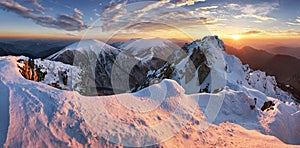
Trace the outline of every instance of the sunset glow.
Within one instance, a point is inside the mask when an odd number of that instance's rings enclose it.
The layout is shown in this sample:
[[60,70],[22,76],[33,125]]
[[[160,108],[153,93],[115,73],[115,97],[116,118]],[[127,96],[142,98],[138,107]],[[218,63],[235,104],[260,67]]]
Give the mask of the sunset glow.
[[232,35],[232,39],[236,40],[240,40],[241,36],[239,35]]
[[137,2],[133,0],[123,1],[115,1],[105,0],[101,2],[90,0],[83,4],[80,0],[71,1],[56,1],[52,0],[46,1],[29,1],[15,0],[17,1],[2,0],[0,4],[1,17],[0,38],[23,38],[78,39],[86,38],[109,39],[114,38],[118,39],[145,38],[157,37],[164,38],[188,39],[187,40],[199,39],[207,35],[217,35],[221,38],[226,38],[234,40],[235,42],[248,39],[277,39],[282,38],[295,39],[299,40],[300,36],[300,13],[297,6],[300,6],[300,1],[294,0],[279,0],[263,1],[259,0],[249,1],[209,1],[178,1],[174,0],[154,1],[141,1]]

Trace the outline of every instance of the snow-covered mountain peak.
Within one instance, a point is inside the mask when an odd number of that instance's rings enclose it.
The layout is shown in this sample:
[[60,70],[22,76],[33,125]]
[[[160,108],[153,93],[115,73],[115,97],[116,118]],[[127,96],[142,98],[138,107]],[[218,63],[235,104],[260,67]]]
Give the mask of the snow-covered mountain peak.
[[200,40],[196,40],[189,44],[185,44],[184,47],[185,50],[187,50],[188,54],[192,54],[192,53],[195,48],[199,48],[201,51],[206,52],[208,51],[206,50],[213,51],[215,50],[217,52],[222,51],[226,51],[224,42],[221,40],[220,40],[218,36],[207,36]]
[[105,43],[101,41],[92,39],[88,39],[90,40],[82,40],[78,42],[76,42],[66,47],[60,51],[48,57],[47,59],[55,59],[57,58],[64,53],[68,51],[71,51],[74,55],[74,52],[79,52],[86,55],[90,55],[95,54],[93,55],[98,55],[102,52],[110,53],[114,53],[116,54],[120,52],[120,50]]
[[204,43],[204,47],[206,46],[215,47],[211,49],[222,49],[220,50],[225,51],[225,45],[223,41],[218,38],[218,36],[206,36],[208,37],[204,37],[202,40],[202,42],[207,44],[209,45],[205,45]]

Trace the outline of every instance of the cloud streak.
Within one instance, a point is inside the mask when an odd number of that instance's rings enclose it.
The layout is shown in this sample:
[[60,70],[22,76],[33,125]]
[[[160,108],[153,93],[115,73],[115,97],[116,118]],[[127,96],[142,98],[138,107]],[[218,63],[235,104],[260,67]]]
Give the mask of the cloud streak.
[[262,31],[258,30],[253,30],[249,31],[241,33],[241,35],[255,35],[263,33]]
[[298,36],[300,35],[300,31],[292,30],[280,30],[282,31],[276,30],[250,30],[250,31],[239,33],[242,35],[248,36],[249,35],[256,35],[260,36],[258,35],[273,36],[277,36],[281,37],[285,36],[289,36],[293,35],[294,36]]
[[237,15],[233,16],[233,17],[238,19],[243,18],[253,18],[258,20],[267,21],[273,21],[277,20],[276,18],[268,16],[269,13],[273,11],[278,9],[279,5],[278,3],[265,3],[251,4],[247,4],[243,5],[231,3],[223,7],[234,11],[236,11],[241,14]]
[[47,8],[45,8],[40,4],[38,0],[24,0],[22,1],[30,3],[35,6],[37,11],[42,14],[44,14],[44,13],[46,9]]
[[175,3],[177,7],[179,7],[189,5],[193,5],[197,2],[205,2],[205,0],[175,0]]
[[41,16],[36,14],[34,9],[31,9],[23,6],[16,2],[2,1],[0,3],[1,8],[9,12],[12,12],[24,18],[30,19],[34,21],[37,24],[46,27],[61,29],[69,31],[80,31],[85,29],[89,27],[89,25],[85,23],[82,19],[83,13],[79,10],[75,8],[73,11],[73,15],[65,14],[59,14],[55,19],[54,17],[45,15]]
[[294,22],[286,22],[286,24],[296,26],[300,26],[300,16],[298,16],[295,20]]
[[262,16],[253,14],[240,14],[242,15],[237,15],[232,17],[239,19],[240,18],[255,18],[259,20],[265,21],[269,20],[274,21],[278,20],[275,18],[266,16]]

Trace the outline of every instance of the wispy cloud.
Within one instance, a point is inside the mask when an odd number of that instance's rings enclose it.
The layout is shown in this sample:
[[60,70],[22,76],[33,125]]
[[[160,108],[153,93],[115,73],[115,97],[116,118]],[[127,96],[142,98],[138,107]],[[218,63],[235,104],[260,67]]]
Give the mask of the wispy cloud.
[[208,6],[196,8],[196,10],[205,10],[216,9],[220,6],[213,5],[215,6]]
[[78,18],[82,18],[83,14],[82,11],[78,10],[80,9],[75,8],[73,9],[74,15],[75,16]]
[[129,6],[126,4],[122,3],[117,6],[115,5],[106,9],[103,14],[101,18],[102,24],[102,29],[104,32],[117,30],[126,26],[130,26],[136,24],[138,24],[134,26],[135,30],[143,31],[143,25],[146,30],[150,27],[145,22],[154,26],[151,31],[154,31],[162,28],[166,25],[157,25],[157,23],[170,25],[188,28],[201,25],[216,23],[220,19],[213,17],[206,17],[199,13],[193,13],[193,11],[187,10],[181,7],[177,7],[168,0],[161,0],[163,1],[152,2],[148,2],[143,4],[139,3],[138,5],[133,6]]
[[94,14],[96,17],[100,17],[101,16],[97,11],[97,9],[93,9]]
[[298,26],[300,26],[300,16],[299,16],[294,20],[296,21],[290,22],[285,22],[289,25]]
[[75,8],[73,11],[73,15],[65,14],[60,14],[55,18],[51,16],[45,15],[39,16],[41,15],[36,14],[34,9],[26,8],[28,7],[23,6],[16,2],[4,1],[0,1],[0,5],[4,10],[15,13],[20,16],[29,19],[33,20],[35,23],[45,27],[67,30],[68,31],[79,31],[88,28],[89,25],[85,23],[82,19],[83,13],[79,10]]
[[175,0],[175,3],[177,7],[179,7],[187,5],[193,5],[197,2],[205,2],[205,0]]
[[24,2],[28,2],[35,6],[37,11],[43,14],[44,14],[44,13],[46,9],[46,8],[42,6],[38,0],[23,0]]
[[281,37],[286,36],[298,36],[300,35],[300,31],[292,30],[252,30],[244,32],[239,33],[239,34],[247,36],[252,35],[256,35],[260,36],[258,35],[270,36],[274,37],[275,36]]
[[253,14],[243,14],[239,15],[233,16],[235,18],[239,18],[237,19],[242,18],[255,18],[259,20],[265,21],[270,20],[274,21],[278,19],[275,18],[266,16],[257,15]]
[[239,33],[242,35],[255,35],[263,33],[262,31],[258,30],[252,30],[250,31],[246,31],[248,32]]
[[242,5],[238,4],[234,4],[234,3],[224,6],[224,8],[230,9],[233,11],[237,11],[241,14],[233,16],[235,18],[254,18],[259,20],[266,21],[268,20],[273,21],[277,20],[276,18],[268,16],[270,13],[271,12],[277,9],[278,9],[279,5],[278,3],[269,3],[263,2],[265,3],[251,4],[246,4]]
[[138,23],[128,26],[126,29],[132,32],[143,32],[160,31],[166,31],[174,28],[172,28],[172,27],[165,24],[156,23],[150,22],[142,22]]
[[294,30],[284,30],[278,31],[279,30],[275,31],[269,31],[265,32],[269,35],[278,36],[300,36],[300,31]]

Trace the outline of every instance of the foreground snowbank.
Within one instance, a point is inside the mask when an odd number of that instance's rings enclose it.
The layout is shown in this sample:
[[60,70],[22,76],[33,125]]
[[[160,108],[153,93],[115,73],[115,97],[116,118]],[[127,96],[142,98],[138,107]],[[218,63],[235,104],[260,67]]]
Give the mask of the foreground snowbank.
[[[216,94],[200,93],[202,94],[185,95],[183,90],[175,81],[165,80],[158,84],[151,86],[136,93],[102,97],[84,97],[73,91],[59,90],[42,83],[30,81],[23,78],[18,71],[17,63],[18,57],[0,57],[0,64],[1,112],[1,116],[0,145],[7,147],[47,147],[87,146],[96,147],[110,147],[119,145],[136,146],[152,145],[156,142],[162,142],[156,145],[182,147],[187,145],[191,147],[210,146],[245,146],[245,144],[252,144],[249,146],[288,146],[282,142],[293,144],[300,144],[300,124],[300,107],[292,103],[284,103],[274,98],[268,97],[263,93],[253,88],[244,87],[234,90],[228,87]],[[264,102],[269,100],[275,101],[274,110],[262,112],[260,108]],[[254,97],[257,98],[257,104],[254,110],[249,109]],[[164,97],[154,96],[166,89]],[[117,143],[111,143],[106,140]]]

